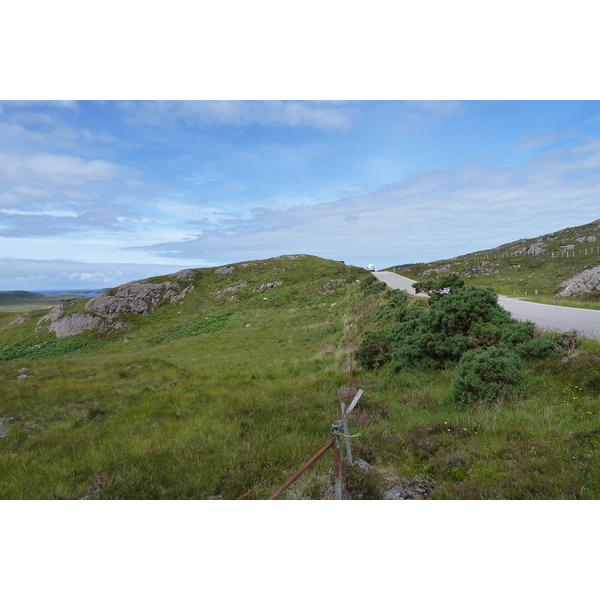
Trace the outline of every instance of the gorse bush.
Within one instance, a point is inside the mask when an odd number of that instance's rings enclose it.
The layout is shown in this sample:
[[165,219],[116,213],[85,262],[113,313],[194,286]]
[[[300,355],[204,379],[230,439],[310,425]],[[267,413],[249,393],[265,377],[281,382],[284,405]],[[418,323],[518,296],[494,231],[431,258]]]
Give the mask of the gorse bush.
[[365,296],[378,293],[386,288],[386,284],[380,281],[374,276],[370,274],[361,282],[360,287],[363,292]]
[[425,291],[430,295],[426,303],[418,299],[410,300],[408,296],[396,292],[386,294],[387,303],[377,313],[375,320],[386,324],[383,329],[366,332],[356,353],[357,362],[366,370],[374,370],[389,362],[390,371],[397,372],[406,369],[447,369],[460,365],[453,392],[454,399],[464,402],[472,402],[478,399],[491,401],[514,395],[518,392],[523,381],[522,368],[524,359],[542,359],[561,352],[569,345],[568,334],[538,334],[533,323],[516,321],[498,302],[498,297],[494,289],[465,286],[463,281],[455,275],[449,275],[436,282],[429,281],[414,286],[418,292]]
[[380,367],[389,361],[389,345],[388,336],[385,331],[375,331],[371,330],[366,332],[358,349],[355,354],[355,358],[361,366],[369,370],[374,370]]
[[452,384],[452,395],[454,400],[464,403],[482,402],[489,403],[518,395],[522,390],[522,385],[524,381],[523,366],[523,360],[513,351],[505,347],[496,346],[468,351],[464,353],[459,363],[456,376]]
[[[425,310],[402,317],[403,326],[390,330],[390,334],[394,336],[391,342],[391,369],[397,371],[404,368],[447,368],[457,363],[465,352],[471,349],[490,346],[500,342],[506,326],[520,326],[497,302],[497,294],[490,288],[465,287],[453,279],[450,283],[447,277],[441,280],[436,290],[430,285],[426,287],[432,294],[429,300],[429,307]],[[519,333],[526,335],[525,329]]]

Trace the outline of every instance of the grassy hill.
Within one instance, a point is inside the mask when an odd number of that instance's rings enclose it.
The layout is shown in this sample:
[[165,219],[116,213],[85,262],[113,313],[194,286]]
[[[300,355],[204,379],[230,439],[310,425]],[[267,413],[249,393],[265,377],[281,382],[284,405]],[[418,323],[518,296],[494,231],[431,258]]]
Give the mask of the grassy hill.
[[[339,412],[338,389],[349,381],[348,354],[372,301],[364,297],[357,280],[369,275],[365,270],[310,256],[297,256],[237,264],[225,269],[197,269],[189,282],[195,287],[182,301],[165,303],[147,315],[125,314],[118,317],[126,328],[104,332],[97,330],[61,339],[37,324],[46,311],[0,314],[0,498],[203,498],[212,497],[235,498],[327,438]],[[68,311],[84,311],[85,298],[68,304]],[[273,483],[278,486],[290,474],[285,472]],[[157,283],[169,277],[148,280]],[[265,284],[283,282],[270,288]]]
[[579,273],[600,264],[600,220],[588,224],[529,239],[522,239],[493,248],[444,260],[427,263],[395,266],[397,272],[417,280],[434,279],[448,273],[457,273],[471,285],[492,286],[501,294],[532,297],[536,295],[550,297],[555,295],[558,287],[562,282]]
[[36,310],[57,305],[74,300],[79,296],[73,295],[45,296],[43,294],[25,291],[0,291],[0,312],[4,312],[27,311]]
[[[531,362],[527,368],[527,391],[521,398],[489,406],[458,406],[448,396],[454,370],[407,369],[395,374],[386,367],[366,372],[348,359],[367,329],[381,325],[375,317],[388,300],[385,290],[367,271],[330,260],[300,255],[190,271],[183,285],[194,287],[181,300],[161,302],[150,314],[122,313],[81,334],[57,338],[42,319],[49,311],[0,313],[0,498],[175,499],[237,498],[269,479],[247,498],[264,500],[329,437],[331,423],[340,416],[339,402],[359,386],[365,393],[350,419],[353,453],[372,464],[369,470],[344,464],[344,481],[349,498],[380,498],[391,488],[409,498],[600,498],[600,422],[600,344],[587,340],[556,357]],[[281,498],[331,498],[333,494],[332,458],[328,455],[316,463]],[[64,314],[86,314],[86,298],[66,304]],[[176,276],[147,280],[157,284],[176,280]]]

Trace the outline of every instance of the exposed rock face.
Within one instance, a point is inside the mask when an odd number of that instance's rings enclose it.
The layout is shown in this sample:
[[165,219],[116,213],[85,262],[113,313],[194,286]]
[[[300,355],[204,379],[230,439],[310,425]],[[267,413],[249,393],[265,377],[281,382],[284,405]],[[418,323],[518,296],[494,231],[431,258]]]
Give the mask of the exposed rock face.
[[254,292],[260,292],[268,290],[278,286],[284,285],[284,281],[273,281],[262,284],[258,288],[254,289]]
[[23,316],[21,316],[16,319],[12,321],[9,325],[18,324],[20,324],[25,322],[29,320],[29,317]]
[[163,301],[167,299],[174,303],[184,298],[194,288],[193,284],[183,288],[181,282],[193,276],[193,270],[187,269],[174,274],[176,281],[167,281],[160,283],[150,283],[143,281],[135,281],[103,293],[85,303],[85,313],[77,313],[65,314],[64,307],[59,305],[55,307],[46,315],[39,320],[38,325],[43,326],[49,321],[48,329],[55,333],[58,338],[74,335],[102,326],[105,330],[114,330],[121,329],[126,326],[114,318],[123,313],[148,314]]
[[182,290],[177,282],[171,281],[155,284],[136,281],[119,287],[110,292],[105,292],[87,302],[84,308],[103,316],[112,316],[122,313],[149,314],[163,299],[170,299],[173,303],[183,298],[194,286],[189,286]]
[[218,274],[231,274],[235,272],[236,268],[236,267],[232,265],[233,266],[225,266],[215,269],[215,273]]
[[[232,292],[235,292],[244,287],[246,287],[250,284],[242,280],[239,284],[222,289],[212,293],[216,296],[215,297],[219,298],[223,296]],[[233,295],[227,299],[230,301],[234,301],[231,299],[237,300],[237,296]]]
[[536,256],[546,252],[547,247],[545,243],[541,240],[533,243],[527,246],[523,246],[512,251],[513,254],[518,255],[524,254]]
[[68,337],[94,328],[102,321],[101,317],[89,314],[77,313],[68,315],[64,315],[64,307],[59,305],[55,307],[46,315],[39,320],[38,325],[43,325],[46,321],[50,321],[49,330],[54,332],[58,338]]
[[600,266],[586,270],[563,282],[556,289],[562,290],[556,294],[560,297],[570,297],[577,296],[583,293],[595,292],[600,290]]

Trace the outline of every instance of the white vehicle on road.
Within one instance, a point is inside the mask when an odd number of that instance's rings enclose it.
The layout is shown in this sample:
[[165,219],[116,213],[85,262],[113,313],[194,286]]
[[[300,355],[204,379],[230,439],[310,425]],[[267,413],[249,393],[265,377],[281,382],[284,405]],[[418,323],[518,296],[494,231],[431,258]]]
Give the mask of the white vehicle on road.
[[368,271],[374,272],[375,270],[375,266],[373,264],[369,264],[367,268]]

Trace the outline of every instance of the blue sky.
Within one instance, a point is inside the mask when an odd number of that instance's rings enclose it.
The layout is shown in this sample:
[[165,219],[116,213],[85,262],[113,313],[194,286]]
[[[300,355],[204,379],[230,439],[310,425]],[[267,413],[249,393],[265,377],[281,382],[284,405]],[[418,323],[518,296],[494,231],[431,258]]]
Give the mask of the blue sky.
[[42,289],[106,287],[187,267],[205,267],[294,253],[312,254],[361,266],[374,263],[376,267],[446,258],[600,219],[600,101],[576,101],[52,101],[0,102],[0,289]]

